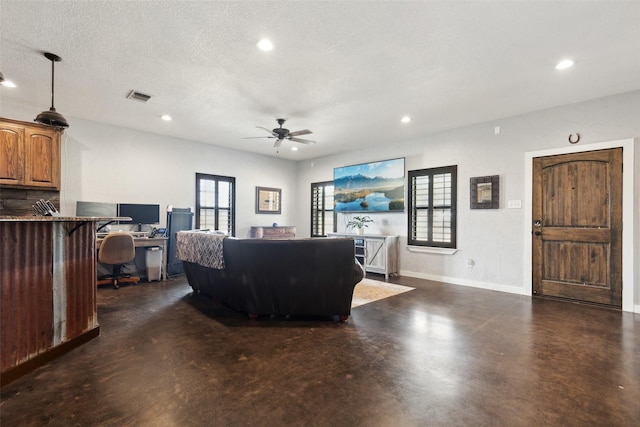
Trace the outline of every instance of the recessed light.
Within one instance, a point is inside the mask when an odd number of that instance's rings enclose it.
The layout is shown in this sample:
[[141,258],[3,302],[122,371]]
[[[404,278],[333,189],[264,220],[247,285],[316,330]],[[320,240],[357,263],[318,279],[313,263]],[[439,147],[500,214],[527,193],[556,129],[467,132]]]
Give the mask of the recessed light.
[[165,121],[171,121],[172,119],[172,117],[168,115],[167,116],[166,114],[161,116],[161,119]]
[[574,61],[569,59],[567,59],[560,61],[555,68],[559,70],[563,70],[571,67],[574,65]]
[[291,149],[291,151],[298,151],[298,147],[292,146]]
[[407,123],[411,122],[411,117],[407,116],[403,116],[405,117],[402,117],[401,122],[403,123]]
[[269,51],[273,50],[274,47],[271,41],[267,39],[263,39],[257,42],[257,46],[260,50],[265,51]]

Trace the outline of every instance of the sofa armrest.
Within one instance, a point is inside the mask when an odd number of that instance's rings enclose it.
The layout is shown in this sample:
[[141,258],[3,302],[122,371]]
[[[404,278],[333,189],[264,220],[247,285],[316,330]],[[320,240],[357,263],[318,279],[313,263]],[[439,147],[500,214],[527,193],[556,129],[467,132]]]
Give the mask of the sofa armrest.
[[364,269],[362,265],[355,258],[354,263],[354,283],[356,284],[363,280],[366,274]]

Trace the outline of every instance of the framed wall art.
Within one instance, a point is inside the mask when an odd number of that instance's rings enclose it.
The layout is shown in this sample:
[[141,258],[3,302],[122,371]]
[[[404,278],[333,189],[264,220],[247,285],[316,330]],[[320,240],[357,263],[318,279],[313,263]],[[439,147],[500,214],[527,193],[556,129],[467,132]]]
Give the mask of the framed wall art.
[[474,177],[470,178],[470,209],[499,209],[499,175],[492,175],[494,176]]
[[405,158],[386,160],[334,168],[334,190],[335,212],[358,212],[362,211],[373,212],[381,211],[392,212],[404,212],[404,196]]
[[277,188],[256,187],[256,214],[281,214],[281,189]]

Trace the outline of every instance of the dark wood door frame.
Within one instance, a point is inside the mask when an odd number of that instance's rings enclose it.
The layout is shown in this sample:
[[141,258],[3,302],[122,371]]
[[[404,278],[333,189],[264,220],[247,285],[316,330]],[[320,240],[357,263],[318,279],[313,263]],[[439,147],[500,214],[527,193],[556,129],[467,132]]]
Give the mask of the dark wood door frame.
[[[577,146],[571,146],[525,153],[525,175],[524,179],[525,197],[523,208],[523,234],[524,238],[523,265],[523,294],[532,296],[532,235],[531,231],[532,217],[532,181],[533,159],[537,157],[583,152],[622,147],[623,151],[623,222],[624,226],[622,239],[623,243],[623,251],[622,255],[623,265],[622,279],[623,281],[622,310],[640,313],[640,304],[635,304],[635,299],[640,296],[640,221],[636,221],[636,217],[640,216],[640,201],[634,205],[634,182],[640,183],[640,140],[626,139],[614,141]],[[640,191],[640,185],[635,185],[636,194]],[[633,171],[634,159],[636,166]]]

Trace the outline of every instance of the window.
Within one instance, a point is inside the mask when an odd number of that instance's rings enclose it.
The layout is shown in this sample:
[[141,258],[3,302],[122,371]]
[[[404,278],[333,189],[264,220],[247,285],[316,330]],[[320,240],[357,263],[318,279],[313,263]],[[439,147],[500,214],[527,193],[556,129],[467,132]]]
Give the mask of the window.
[[195,228],[200,229],[206,229],[222,231],[231,236],[235,236],[235,178],[229,177],[196,173],[196,201]]
[[334,206],[334,188],[333,181],[313,183],[311,185],[311,236],[314,237],[326,236],[328,232],[336,232],[336,226]]
[[415,245],[448,248],[456,248],[456,185],[457,165],[445,167],[408,171],[409,178],[408,245]]

